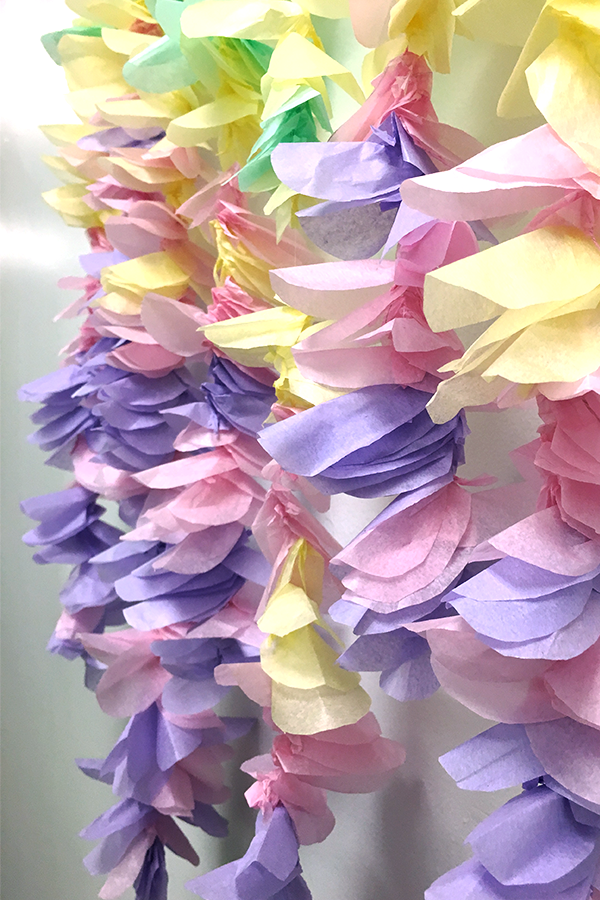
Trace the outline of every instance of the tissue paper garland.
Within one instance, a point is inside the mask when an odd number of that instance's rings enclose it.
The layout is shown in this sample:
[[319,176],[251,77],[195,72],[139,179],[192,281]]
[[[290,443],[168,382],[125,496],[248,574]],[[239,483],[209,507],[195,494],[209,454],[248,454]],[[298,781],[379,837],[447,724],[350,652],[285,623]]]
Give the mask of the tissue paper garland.
[[[256,780],[246,799],[260,811],[255,839],[244,857],[190,883],[191,891],[221,898],[309,897],[298,860],[298,844],[323,840],[335,824],[324,791],[375,791],[404,759],[400,746],[383,738],[354,670],[380,670],[382,688],[400,701],[428,696],[440,686],[475,711],[503,722],[441,759],[462,788],[492,790],[524,782],[525,791],[468,836],[475,859],[435,882],[427,896],[595,898],[598,878],[597,703],[599,525],[594,509],[597,460],[597,137],[588,109],[597,97],[597,16],[589,6],[534,0],[512,18],[494,2],[382,3],[368,14],[353,0],[349,11],[358,41],[372,48],[362,71],[374,80],[371,96],[330,141],[328,77],[360,104],[364,98],[353,76],[324,50],[310,15],[344,18],[345,3],[195,0],[73,0],[74,26],[43,38],[47,51],[66,71],[72,105],[84,124],[44,129],[62,153],[48,162],[68,184],[44,196],[69,224],[86,228],[93,252],[81,258],[86,277],[62,280],[84,292],[62,315],[86,317],[61,369],[23,388],[22,398],[40,403],[33,440],[52,454],[48,462],[75,472],[73,487],[23,504],[39,525],[25,536],[39,563],[60,562],[75,566],[61,596],[64,609],[48,649],[85,664],[85,680],[108,715],[132,717],[107,760],[80,760],[84,773],[111,784],[120,801],[83,833],[102,842],[85,860],[91,872],[109,874],[101,897],[117,897],[132,883],[139,900],[166,898],[165,846],[196,864],[197,857],[172,816],[222,837],[228,826],[212,805],[226,799],[221,765],[252,720],[219,717],[210,709],[236,684],[258,703],[275,732],[272,753],[243,764]],[[548,125],[489,149],[437,120],[429,99],[432,68],[447,72],[453,30],[525,47],[501,101],[501,111],[527,109],[525,82]],[[455,475],[467,431],[462,406],[521,403],[536,394],[542,421],[539,440],[524,450],[538,512],[524,484],[477,492]],[[361,497],[399,495],[347,548],[339,548],[315,517],[339,489]],[[532,208],[544,206],[519,235],[479,253],[477,240],[496,241],[486,225]],[[449,328],[499,317],[467,351]],[[103,522],[99,498],[116,502],[127,533]],[[346,262],[328,261],[287,226],[296,216],[309,238]],[[350,624],[359,637],[343,654],[334,621]],[[240,191],[272,191],[261,217]],[[365,259],[383,246],[397,247],[395,263]]]

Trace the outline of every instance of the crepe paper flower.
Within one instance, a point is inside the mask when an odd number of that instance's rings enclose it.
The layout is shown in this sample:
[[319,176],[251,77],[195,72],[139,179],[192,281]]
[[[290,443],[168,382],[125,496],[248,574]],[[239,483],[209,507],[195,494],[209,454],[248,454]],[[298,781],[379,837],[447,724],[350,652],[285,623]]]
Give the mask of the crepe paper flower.
[[244,583],[244,579],[228,566],[227,559],[203,573],[182,574],[161,570],[156,570],[154,566],[155,560],[146,562],[115,582],[115,592],[130,605],[124,616],[131,626],[146,631],[183,622],[202,622],[224,605]]
[[359,676],[340,669],[335,663],[339,653],[329,642],[326,628],[319,611],[323,595],[324,559],[305,539],[298,539],[275,567],[265,594],[269,599],[257,623],[268,636],[261,646],[261,667],[272,680],[271,695],[272,717],[276,727],[283,731],[310,734],[355,722],[368,711],[369,698],[359,685]]
[[466,430],[464,418],[460,415],[441,427],[433,424],[425,408],[430,395],[412,388],[386,384],[364,388],[321,404],[298,415],[264,429],[259,438],[261,445],[287,470],[309,478],[325,494],[345,492],[353,496],[369,498],[413,491],[435,480],[454,473],[463,460],[463,447]]
[[[83,860],[91,874],[109,874],[108,878],[99,895],[104,900],[111,900],[118,897],[140,877],[138,884],[143,885],[150,874],[147,870],[148,864],[154,871],[156,859],[148,858],[147,853],[157,839],[178,855],[195,865],[199,864],[199,859],[185,835],[171,817],[162,815],[149,806],[129,798],[115,805],[81,832],[81,836],[90,840],[101,839],[101,843]],[[165,871],[157,881],[164,887]],[[164,900],[160,895],[153,897],[151,893],[149,900]]]
[[421,614],[429,611],[427,604],[456,580],[469,560],[474,546],[479,542],[472,515],[478,511],[478,500],[450,479],[447,475],[394,500],[346,547],[332,561],[346,589],[343,599],[379,613],[387,614],[402,610],[419,618]]
[[430,98],[433,82],[433,75],[424,57],[407,50],[394,58],[386,67],[384,72],[376,77],[372,83],[372,91],[363,105],[335,131],[333,141],[364,141],[370,136],[372,127],[378,127],[390,113],[394,113],[414,143],[442,168],[453,166],[483,149],[477,140],[464,132],[449,125],[439,122]]
[[597,42],[595,10],[572,2],[561,3],[551,0],[543,4],[531,4],[524,8],[521,18],[498,15],[498,4],[465,3],[457,11],[473,35],[488,40],[505,42],[524,48],[500,98],[498,109],[502,116],[523,116],[539,110],[550,125],[584,160],[597,168],[598,136],[593,124],[583,121],[582,114],[589,103],[597,102],[598,92],[597,73],[586,54],[581,51],[582,44],[593,48]]
[[[501,555],[511,556],[560,575],[577,576],[590,572],[600,564],[600,546],[594,539],[588,539],[579,531],[564,522],[556,505],[551,505],[518,522],[488,539],[487,543]],[[582,528],[581,524],[577,523],[578,529]]]
[[195,401],[201,397],[199,389],[194,387],[189,375],[172,372],[161,378],[150,379],[138,374],[125,375],[117,369],[106,367],[97,376],[89,381],[85,389],[87,395],[91,394],[92,410],[102,422],[98,427],[90,429],[86,436],[87,443],[100,461],[121,469],[132,471],[147,469],[166,461],[173,456],[173,442],[176,432],[165,416],[163,410]]
[[24,513],[41,524],[24,535],[23,541],[30,546],[42,546],[32,559],[40,564],[55,562],[77,565],[88,561],[91,557],[117,542],[122,533],[119,529],[100,521],[106,509],[96,503],[97,495],[77,485],[70,488],[23,501],[21,507]]
[[385,785],[393,772],[405,761],[405,749],[396,742],[382,737],[376,718],[372,713],[368,713],[358,721],[341,727],[310,735],[278,734],[274,739],[272,750],[273,759],[285,772],[293,774],[308,784],[328,790],[347,793],[365,793],[378,790]]
[[46,649],[51,653],[61,656],[70,661],[81,658],[84,664],[84,684],[87,689],[95,691],[99,681],[107,667],[87,652],[80,638],[80,634],[92,631],[99,634],[103,633],[109,626],[118,626],[124,624],[122,613],[122,603],[114,602],[102,607],[87,607],[72,615],[63,611],[48,642]]
[[143,865],[133,885],[136,895],[136,900],[166,900],[168,879],[164,851],[164,844],[157,838],[146,852]]
[[366,634],[358,637],[354,642],[338,659],[339,665],[352,671],[374,671],[381,672],[379,684],[383,691],[399,701],[426,699],[438,690],[439,684],[430,663],[430,650],[426,640],[419,635],[412,634],[403,627],[380,634]]
[[551,721],[564,715],[555,708],[553,696],[544,682],[545,675],[551,666],[569,666],[573,661],[553,662],[549,660],[525,659],[504,656],[481,641],[471,627],[459,616],[408,623],[406,629],[424,635],[431,648],[431,661],[434,672],[444,691],[481,716],[509,724]]
[[594,392],[587,392],[583,396],[552,402],[543,397],[538,397],[538,409],[544,424],[539,429],[541,440],[535,455],[535,464],[546,476],[541,500],[547,505],[556,505],[561,517],[568,525],[595,542],[600,531],[600,520],[597,515],[595,500],[599,490],[600,472],[597,461],[597,445],[600,422],[600,404],[598,395]]
[[242,770],[256,779],[255,783],[245,792],[245,797],[250,807],[259,809],[266,822],[278,806],[283,806],[290,817],[300,845],[308,845],[323,841],[331,832],[335,824],[334,816],[327,804],[326,794],[324,790],[308,784],[293,774],[288,773],[274,763],[271,755],[267,754],[248,760],[242,764]]
[[140,481],[152,489],[138,520],[136,529],[128,535],[128,539],[156,539],[178,544],[189,534],[200,532],[213,527],[238,522],[250,525],[257,514],[265,494],[264,490],[248,472],[259,475],[263,463],[262,454],[254,452],[254,443],[250,438],[238,434],[233,441],[215,448],[139,474]]
[[131,524],[126,515],[122,515],[123,504],[127,502],[135,502],[134,498],[143,500],[143,495],[147,494],[147,488],[134,480],[129,472],[95,461],[95,455],[89,448],[84,438],[80,436],[70,454],[70,462],[72,463],[75,480],[83,487],[109,500],[120,502],[121,507],[120,516],[127,524]]
[[204,404],[197,403],[192,407],[184,408],[190,419],[198,424],[215,431],[232,427],[245,434],[256,436],[270,412],[271,406],[275,399],[275,393],[270,383],[273,377],[268,371],[261,373],[267,382],[260,381],[225,358],[213,356],[209,369],[209,374],[212,380],[201,384],[206,400]]
[[232,663],[259,660],[259,654],[256,648],[244,645],[234,639],[188,637],[180,640],[154,641],[150,650],[160,657],[162,667],[173,676],[166,684],[162,693],[162,704],[167,711],[180,715],[190,715],[213,707],[228,693],[229,689],[215,682],[213,675],[215,667],[224,663]]
[[386,249],[398,240],[394,225],[400,204],[400,185],[405,179],[433,171],[435,167],[424,152],[413,143],[393,112],[364,142],[338,142],[299,144],[282,144],[272,152],[272,163],[277,175],[287,185],[299,193],[328,201],[301,212],[302,226],[310,239],[318,246],[341,259],[369,258],[386,245]]
[[440,757],[440,763],[461,789],[484,791],[488,792],[518,785],[524,782],[541,779],[544,774],[544,768],[533,752],[525,727],[521,725],[509,725],[501,723],[479,734]]
[[229,796],[229,790],[224,786],[222,763],[233,754],[228,742],[246,733],[253,723],[252,719],[232,719],[220,720],[211,713],[207,717],[197,716],[174,717],[175,721],[170,721],[155,704],[133,716],[113,748],[105,760],[80,760],[79,765],[87,774],[112,784],[113,792],[122,798],[132,798],[152,806],[164,814],[194,817],[195,823],[212,835],[222,837],[227,834],[227,823],[211,806],[225,801]]
[[340,550],[340,546],[319,521],[313,516],[308,511],[290,490],[275,483],[269,489],[253,525],[253,533],[261,550],[267,559],[277,569],[297,539],[305,538],[309,544],[325,558],[331,558]]
[[481,640],[502,654],[527,659],[572,659],[587,650],[600,636],[600,598],[598,594],[600,566],[578,576],[560,575],[513,557],[507,556],[446,594],[444,598],[475,630]]
[[584,191],[597,200],[600,196],[600,183],[598,175],[591,171],[577,154],[546,124],[523,135],[495,144],[448,171],[428,175],[402,185],[402,197],[410,207],[447,221],[488,219],[528,212],[531,208],[550,207],[562,199],[580,197]]
[[[574,382],[597,371],[599,363],[596,351],[597,307],[597,286],[600,281],[600,254],[594,241],[572,227],[542,227],[426,275],[424,309],[428,322],[434,330],[444,330],[498,317],[468,349],[461,359],[441,368],[455,372],[455,376],[441,383],[430,406],[431,415],[437,421],[445,420],[462,406],[479,405],[493,401],[510,382],[525,386],[524,396],[532,395],[539,383]],[[496,275],[500,267],[506,276],[499,282]]]
[[301,234],[288,229],[278,237],[276,225],[272,220],[257,216],[240,205],[223,199],[219,203],[216,218],[212,224],[218,256],[215,268],[215,279],[217,287],[223,286],[228,276],[241,288],[251,295],[269,303],[274,303],[274,294],[269,279],[269,269],[315,263],[315,251],[307,248]]
[[143,711],[160,698],[163,688],[172,676],[160,665],[160,659],[149,647],[154,640],[183,637],[186,630],[183,626],[144,632],[131,628],[104,634],[80,633],[79,638],[86,651],[106,667],[96,690],[96,698],[103,711],[112,716],[119,717],[131,716]]
[[369,15],[357,0],[352,0],[350,7],[352,25],[358,40],[366,46],[376,47],[384,41],[387,35],[391,40],[401,38],[410,51],[426,58],[432,69],[439,72],[446,73],[450,71],[450,53],[457,21],[453,14],[457,4],[456,0],[445,0],[440,4],[432,4],[426,0],[419,0],[415,3],[407,0],[381,0]]
[[283,806],[277,806],[267,821],[260,813],[256,821],[256,834],[246,853],[241,859],[227,864],[187,883],[186,887],[206,900],[267,900],[276,896],[282,900],[310,900],[310,893],[301,875],[301,868],[298,857],[298,841],[290,817]]
[[271,271],[271,282],[281,300],[304,314],[334,321],[300,336],[300,342],[293,347],[293,356],[304,378],[337,387],[354,388],[387,382],[392,372],[398,383],[434,390],[438,382],[437,368],[460,353],[462,346],[454,334],[433,335],[422,312],[422,292],[393,285],[394,265],[388,260],[358,260],[345,262],[333,262]]
[[427,900],[443,900],[456,897],[458,892],[491,900],[520,896],[525,890],[530,898],[549,897],[567,900],[587,900],[596,872],[600,847],[600,819],[598,815],[577,806],[544,785],[533,785],[493,813],[472,831],[465,841],[473,847],[473,859],[440,878],[425,893]]
[[[554,790],[597,813],[600,813],[600,792],[598,788],[598,749],[600,742],[598,729],[565,717],[554,721],[526,725],[526,733],[533,752],[540,761],[546,773],[544,780]],[[577,752],[572,751],[576,746]]]

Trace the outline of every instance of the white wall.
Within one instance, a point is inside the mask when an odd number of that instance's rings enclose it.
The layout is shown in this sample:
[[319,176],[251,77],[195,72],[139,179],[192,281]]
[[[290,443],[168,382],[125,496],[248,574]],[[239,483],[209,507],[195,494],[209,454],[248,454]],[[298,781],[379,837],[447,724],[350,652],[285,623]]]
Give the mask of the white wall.
[[[91,900],[99,889],[100,879],[91,879],[80,863],[90,846],[76,836],[79,830],[113,802],[109,789],[80,775],[73,762],[74,756],[101,756],[109,750],[121,726],[100,713],[93,696],[82,688],[80,666],[46,654],[44,648],[59,611],[57,595],[65,570],[55,566],[35,567],[20,537],[30,524],[18,511],[19,499],[64,487],[66,474],[43,466],[43,454],[27,443],[29,408],[15,401],[18,386],[56,368],[56,354],[74,326],[50,322],[69,296],[55,287],[58,277],[78,273],[77,255],[86,250],[82,233],[66,227],[38,196],[56,184],[39,157],[51,151],[36,124],[67,120],[62,73],[44,54],[37,35],[66,25],[70,15],[59,0],[5,0],[3,7],[3,191],[2,195],[3,419],[3,664],[4,668],[3,879],[6,900]],[[506,797],[461,793],[437,763],[437,756],[487,726],[482,720],[440,695],[422,703],[399,704],[382,694],[373,678],[374,708],[387,735],[405,742],[409,759],[388,789],[374,796],[331,796],[339,826],[325,844],[303,850],[306,876],[317,900],[419,900],[426,885],[469,854],[461,844],[466,832]],[[455,50],[455,73],[437,81],[435,100],[444,119],[468,128],[488,143],[514,133],[514,124],[496,122],[492,111],[514,52],[460,41]],[[505,481],[513,476],[506,452],[531,438],[534,426],[529,414],[475,415],[470,457],[472,470],[496,471]],[[171,900],[193,896],[183,889],[183,881],[197,873],[173,858]],[[229,853],[243,852],[248,819],[238,803]],[[216,864],[221,850],[213,840],[199,837],[204,870]],[[331,34],[342,55],[356,56],[344,31]],[[256,752],[249,740],[245,755]],[[370,518],[363,504],[360,517]],[[335,509],[348,509],[340,499]]]

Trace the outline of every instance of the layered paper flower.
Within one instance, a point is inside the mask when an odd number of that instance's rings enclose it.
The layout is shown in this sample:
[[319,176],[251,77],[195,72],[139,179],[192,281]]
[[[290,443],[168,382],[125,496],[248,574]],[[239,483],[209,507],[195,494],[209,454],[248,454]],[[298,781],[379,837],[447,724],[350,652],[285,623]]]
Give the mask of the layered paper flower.
[[392,385],[379,385],[365,388],[324,403],[267,428],[260,435],[260,443],[286,470],[309,478],[324,493],[344,492],[359,497],[372,497],[409,492],[454,472],[463,460],[463,445],[467,427],[462,416],[457,416],[442,426],[434,426],[425,408],[430,395],[409,387],[405,388]]

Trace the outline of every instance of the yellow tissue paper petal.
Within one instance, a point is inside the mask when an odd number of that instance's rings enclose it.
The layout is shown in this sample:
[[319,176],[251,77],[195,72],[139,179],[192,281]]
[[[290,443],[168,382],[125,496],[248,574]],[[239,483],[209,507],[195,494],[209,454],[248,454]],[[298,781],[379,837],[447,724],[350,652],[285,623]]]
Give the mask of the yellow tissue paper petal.
[[[121,100],[114,102],[104,100],[98,103],[98,108],[106,121],[117,126],[137,128],[141,127],[158,126],[166,129],[172,119],[182,116],[191,110],[190,94],[183,91],[178,91],[155,95],[141,95],[139,99]],[[127,87],[127,93],[131,88]]]
[[275,725],[285,732],[299,734],[312,734],[337,728],[356,722],[366,714],[370,707],[370,696],[360,687],[348,692],[340,692],[325,685],[311,690],[299,690],[272,682],[272,705],[271,714]]
[[442,424],[453,418],[461,409],[473,406],[481,406],[493,402],[507,383],[503,380],[496,378],[488,382],[482,378],[480,372],[470,372],[465,374],[461,373],[447,380],[440,383],[433,397],[427,405],[427,410],[434,423]]
[[264,310],[205,326],[203,330],[208,340],[220,348],[225,349],[232,358],[240,360],[247,359],[250,365],[263,365],[264,355],[269,349],[279,346],[291,346],[299,341],[303,328],[311,322],[309,317],[289,307],[278,307],[272,309]]
[[158,41],[159,37],[155,35],[145,34],[121,29],[111,28],[102,28],[102,39],[108,48],[115,53],[130,57],[134,56],[148,48],[150,45]]
[[290,33],[278,44],[272,55],[266,77],[285,83],[308,81],[326,76],[330,78],[343,90],[359,103],[364,103],[364,95],[354,76],[350,72],[307,39],[296,33]]
[[390,12],[388,31],[391,39],[405,35],[408,41],[408,49],[418,55],[424,55],[433,70],[443,73],[450,72],[450,54],[456,22],[453,13],[456,6],[455,0],[397,0]]
[[302,18],[304,14],[301,6],[290,0],[203,0],[202,4],[193,4],[184,10],[181,17],[181,31],[188,38],[199,38],[220,36],[259,41],[277,40],[288,29],[295,26],[297,19]]
[[344,670],[335,664],[339,654],[328,645],[312,626],[305,626],[282,637],[271,636],[261,645],[261,667],[276,682],[290,687],[306,690],[325,685],[340,691],[349,691],[358,686],[360,679],[358,673]]
[[59,124],[43,125],[39,126],[40,130],[49,141],[54,145],[58,147],[68,146],[76,143],[80,139],[99,130],[99,127],[94,127],[84,123],[80,124]]
[[141,304],[140,298],[121,294],[112,291],[107,293],[96,301],[97,305],[110,311],[123,315],[139,315]]
[[241,97],[234,92],[220,97],[189,112],[170,123],[167,129],[167,138],[182,147],[189,147],[194,146],[217,134],[222,126],[250,116],[258,115],[260,108],[259,98],[249,99]]
[[101,221],[99,215],[84,202],[84,197],[88,195],[87,185],[79,184],[70,184],[42,193],[42,197],[46,203],[59,213],[67,225],[77,227],[88,228],[100,225]]
[[[580,157],[593,172],[600,173],[600,117],[589,112],[600,106],[600,39],[597,35],[594,42],[584,42],[583,36],[578,40],[556,39],[528,68],[526,74],[530,92],[537,107],[554,130]],[[592,65],[594,55],[596,66]]]
[[138,19],[150,23],[154,21],[149,13],[143,0],[93,0],[66,0],[67,6],[79,15],[92,21],[111,26],[115,28],[128,29]]
[[114,96],[131,91],[129,87],[122,77],[123,58],[107,47],[101,37],[73,34],[66,34],[61,37],[57,48],[70,91],[77,91],[102,85],[122,85],[122,90],[118,90]]
[[176,300],[184,293],[189,281],[188,277],[176,263],[164,252],[156,252],[107,267],[102,271],[101,282],[104,289],[107,293],[111,291],[142,299],[147,292],[155,292]]
[[525,330],[486,371],[485,375],[498,375],[517,383],[574,382],[600,368],[600,310],[594,309],[581,311],[540,322]]
[[319,620],[318,606],[311,600],[303,589],[293,584],[286,584],[274,591],[269,600],[264,613],[258,620],[257,625],[263,632],[279,636],[283,636]]
[[325,18],[344,18],[350,16],[349,0],[301,0],[301,4],[304,10],[312,15],[316,15]]
[[439,269],[426,275],[424,311],[429,323],[434,331],[441,331],[489,319],[504,308],[522,309],[532,305],[550,302],[564,302],[587,293],[600,283],[600,251],[592,239],[576,229],[568,227],[546,227],[520,236]]

